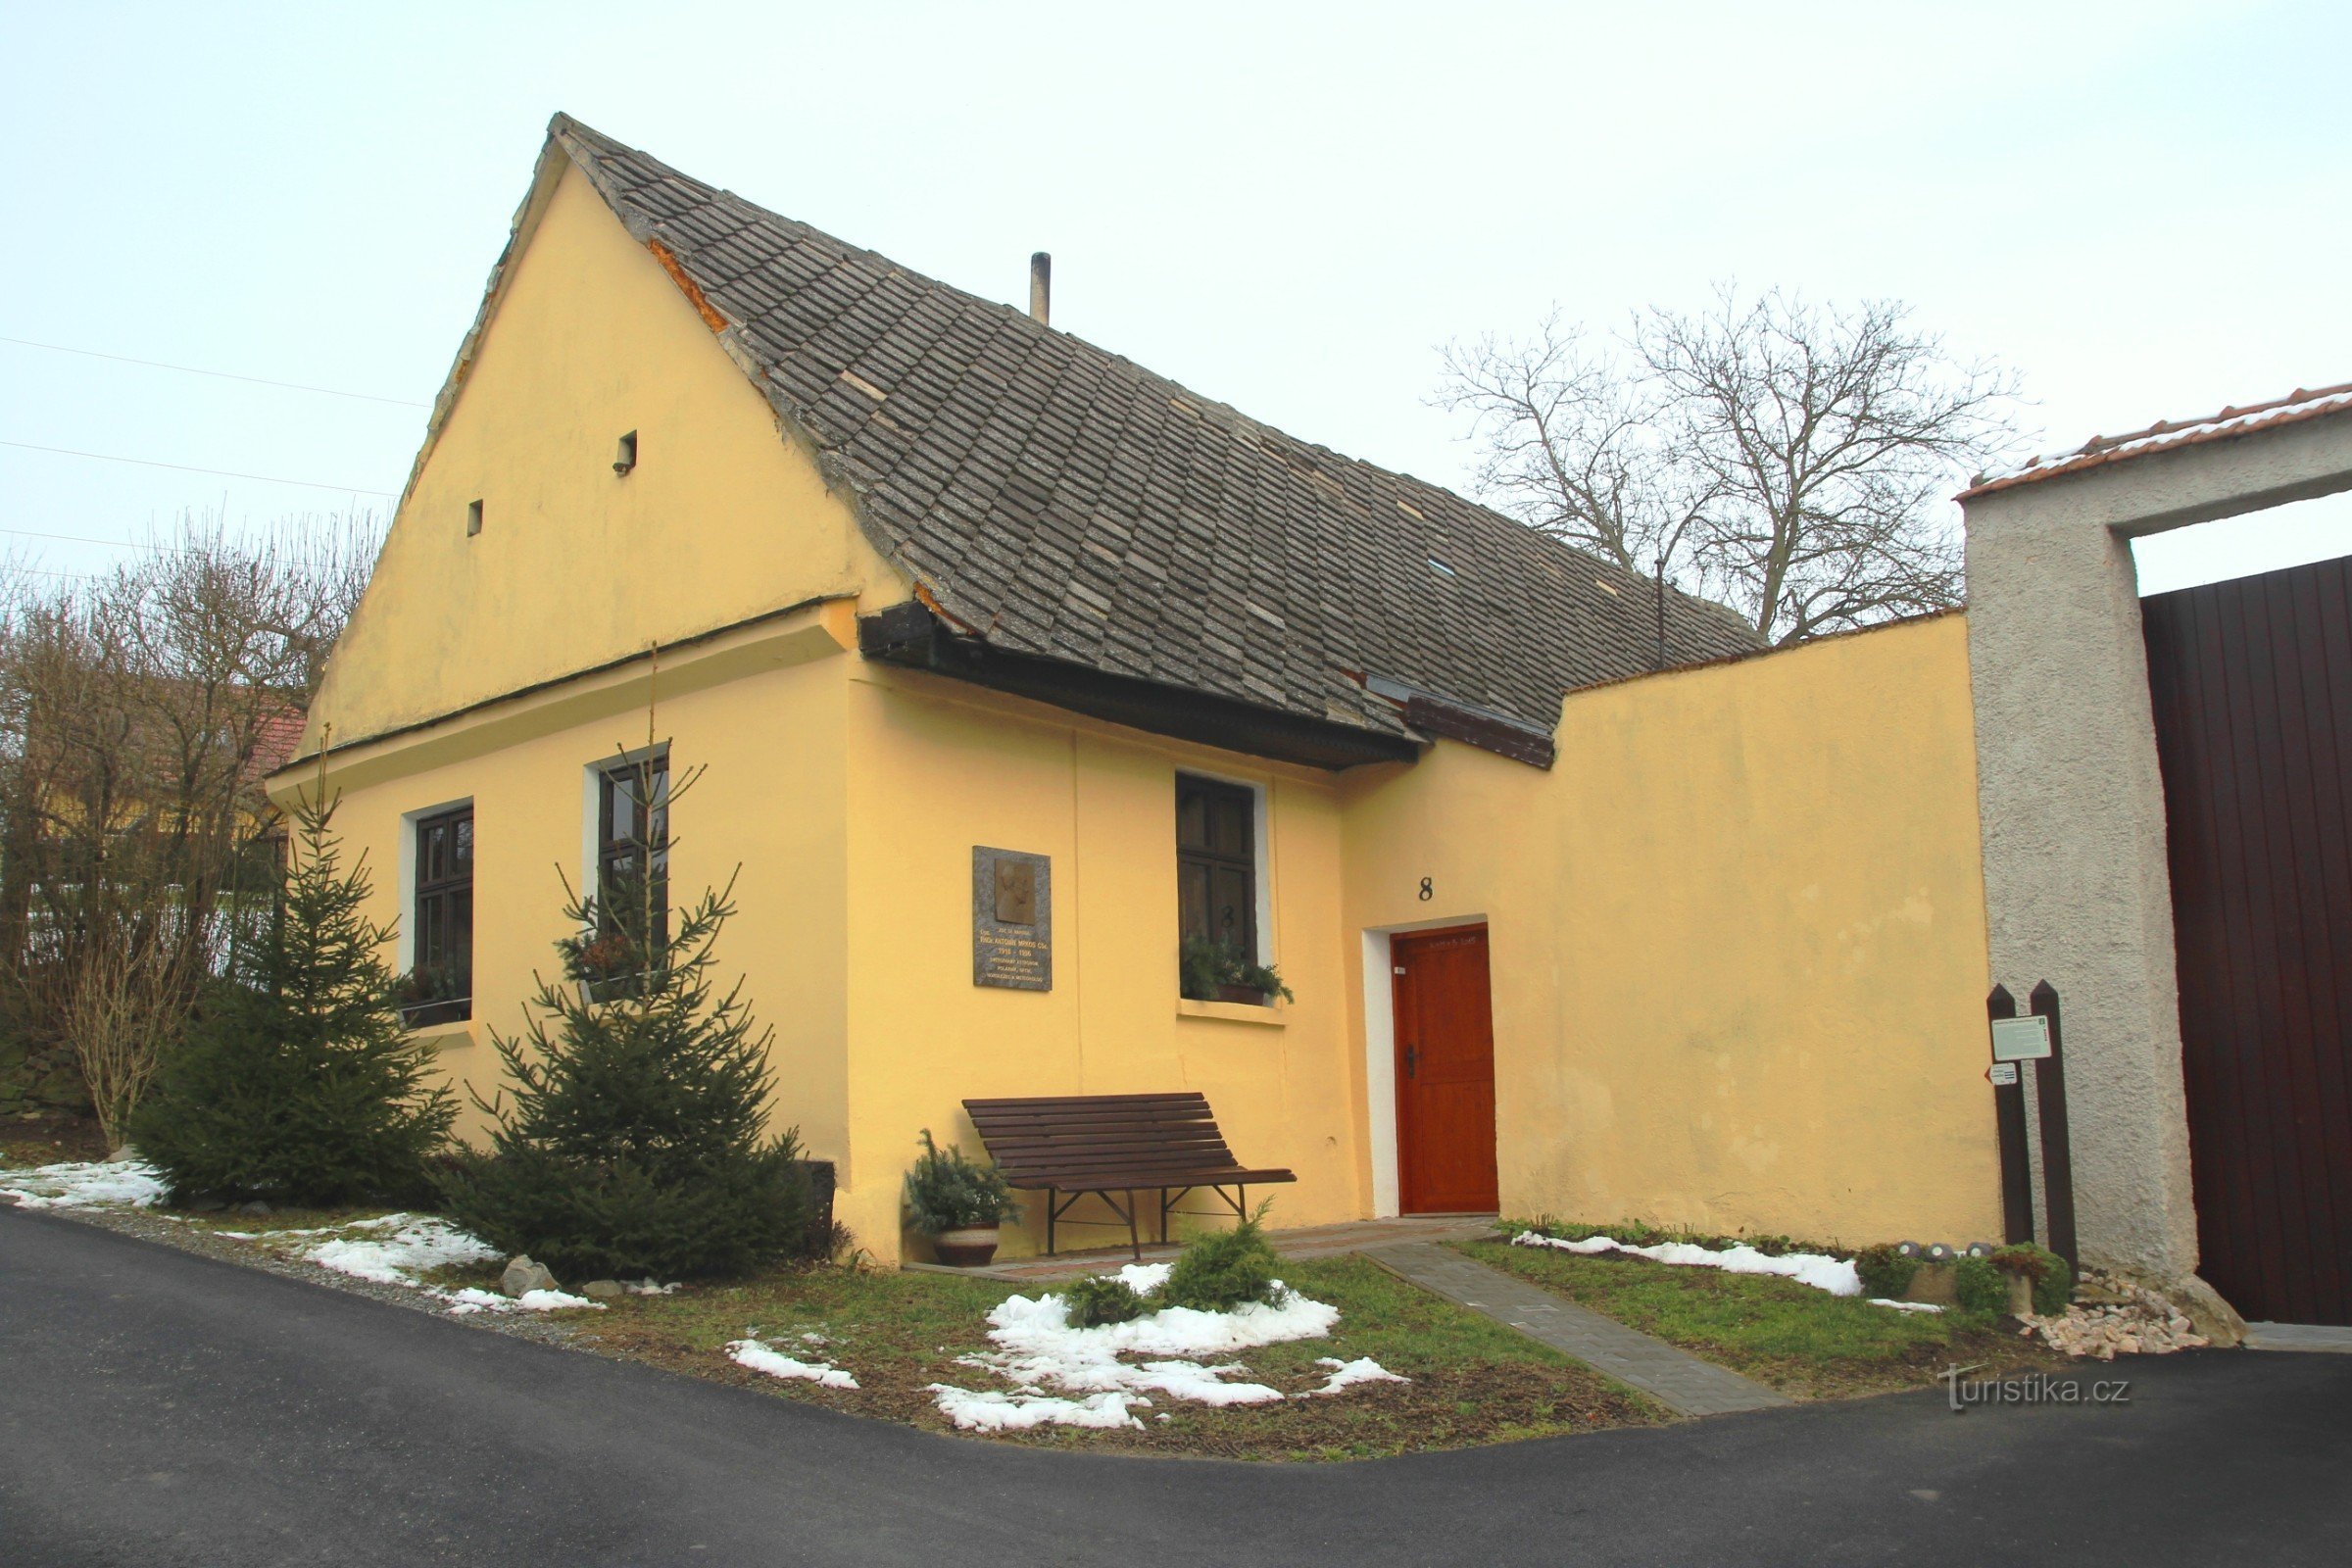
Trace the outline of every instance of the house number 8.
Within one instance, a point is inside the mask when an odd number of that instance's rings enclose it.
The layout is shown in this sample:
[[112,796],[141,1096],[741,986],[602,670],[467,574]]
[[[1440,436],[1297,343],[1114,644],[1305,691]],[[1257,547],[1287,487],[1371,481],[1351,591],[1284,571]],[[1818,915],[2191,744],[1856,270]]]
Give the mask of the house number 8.
[[1425,876],[1419,882],[1417,897],[1420,902],[1430,902],[1434,895],[1432,878]]

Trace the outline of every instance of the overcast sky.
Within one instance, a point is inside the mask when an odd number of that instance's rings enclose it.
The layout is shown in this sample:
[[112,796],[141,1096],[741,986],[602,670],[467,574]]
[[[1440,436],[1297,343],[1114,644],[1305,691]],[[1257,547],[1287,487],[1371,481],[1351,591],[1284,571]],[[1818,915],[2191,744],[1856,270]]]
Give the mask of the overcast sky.
[[[1718,6],[1536,5],[34,5],[8,0],[0,22],[0,134],[7,138],[0,338],[0,541],[49,571],[86,570],[118,555],[126,542],[197,506],[245,521],[390,504],[557,109],[755,201],[984,296],[1024,301],[1029,252],[1055,254],[1054,323],[1307,439],[1460,489],[1469,466],[1458,419],[1428,405],[1446,340],[1529,325],[1549,309],[1609,327],[1642,305],[1695,306],[1719,278],[1826,299],[1899,298],[1962,353],[1991,355],[2023,373],[2040,449],[2352,378],[2352,118],[2343,113],[2352,10],[2340,5]],[[2352,551],[2352,502],[2337,498],[2172,537],[2142,551],[2143,587],[2167,587]],[[146,368],[95,353],[368,395],[373,401]]]

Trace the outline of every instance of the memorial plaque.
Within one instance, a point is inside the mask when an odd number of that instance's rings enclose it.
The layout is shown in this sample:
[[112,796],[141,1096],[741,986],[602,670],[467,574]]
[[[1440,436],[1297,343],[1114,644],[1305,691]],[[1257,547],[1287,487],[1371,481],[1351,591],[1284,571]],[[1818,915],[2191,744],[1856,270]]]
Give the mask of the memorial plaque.
[[973,851],[972,913],[973,923],[973,983],[979,986],[1041,991],[1052,990],[1051,889],[1049,857],[976,846]]

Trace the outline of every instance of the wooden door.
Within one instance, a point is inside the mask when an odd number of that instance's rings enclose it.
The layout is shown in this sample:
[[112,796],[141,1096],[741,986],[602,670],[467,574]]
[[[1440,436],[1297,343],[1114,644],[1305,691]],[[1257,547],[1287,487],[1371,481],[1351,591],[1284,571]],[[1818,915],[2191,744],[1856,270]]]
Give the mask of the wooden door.
[[2198,1271],[2251,1320],[2352,1325],[2352,557],[2147,598],[2142,604],[2153,713],[2165,787],[2184,1081],[2201,1260]]
[[1400,1210],[1405,1213],[1492,1213],[1498,1207],[1494,1078],[1487,928],[1476,926],[1396,935],[1391,938],[1396,1051],[1396,1115]]

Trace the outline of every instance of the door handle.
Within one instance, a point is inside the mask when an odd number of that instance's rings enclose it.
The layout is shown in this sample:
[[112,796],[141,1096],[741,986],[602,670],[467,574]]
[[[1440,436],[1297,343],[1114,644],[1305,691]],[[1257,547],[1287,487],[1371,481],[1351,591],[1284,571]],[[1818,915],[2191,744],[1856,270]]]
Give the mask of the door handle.
[[1407,1078],[1412,1078],[1416,1076],[1417,1047],[1408,1045],[1405,1052],[1405,1065]]

